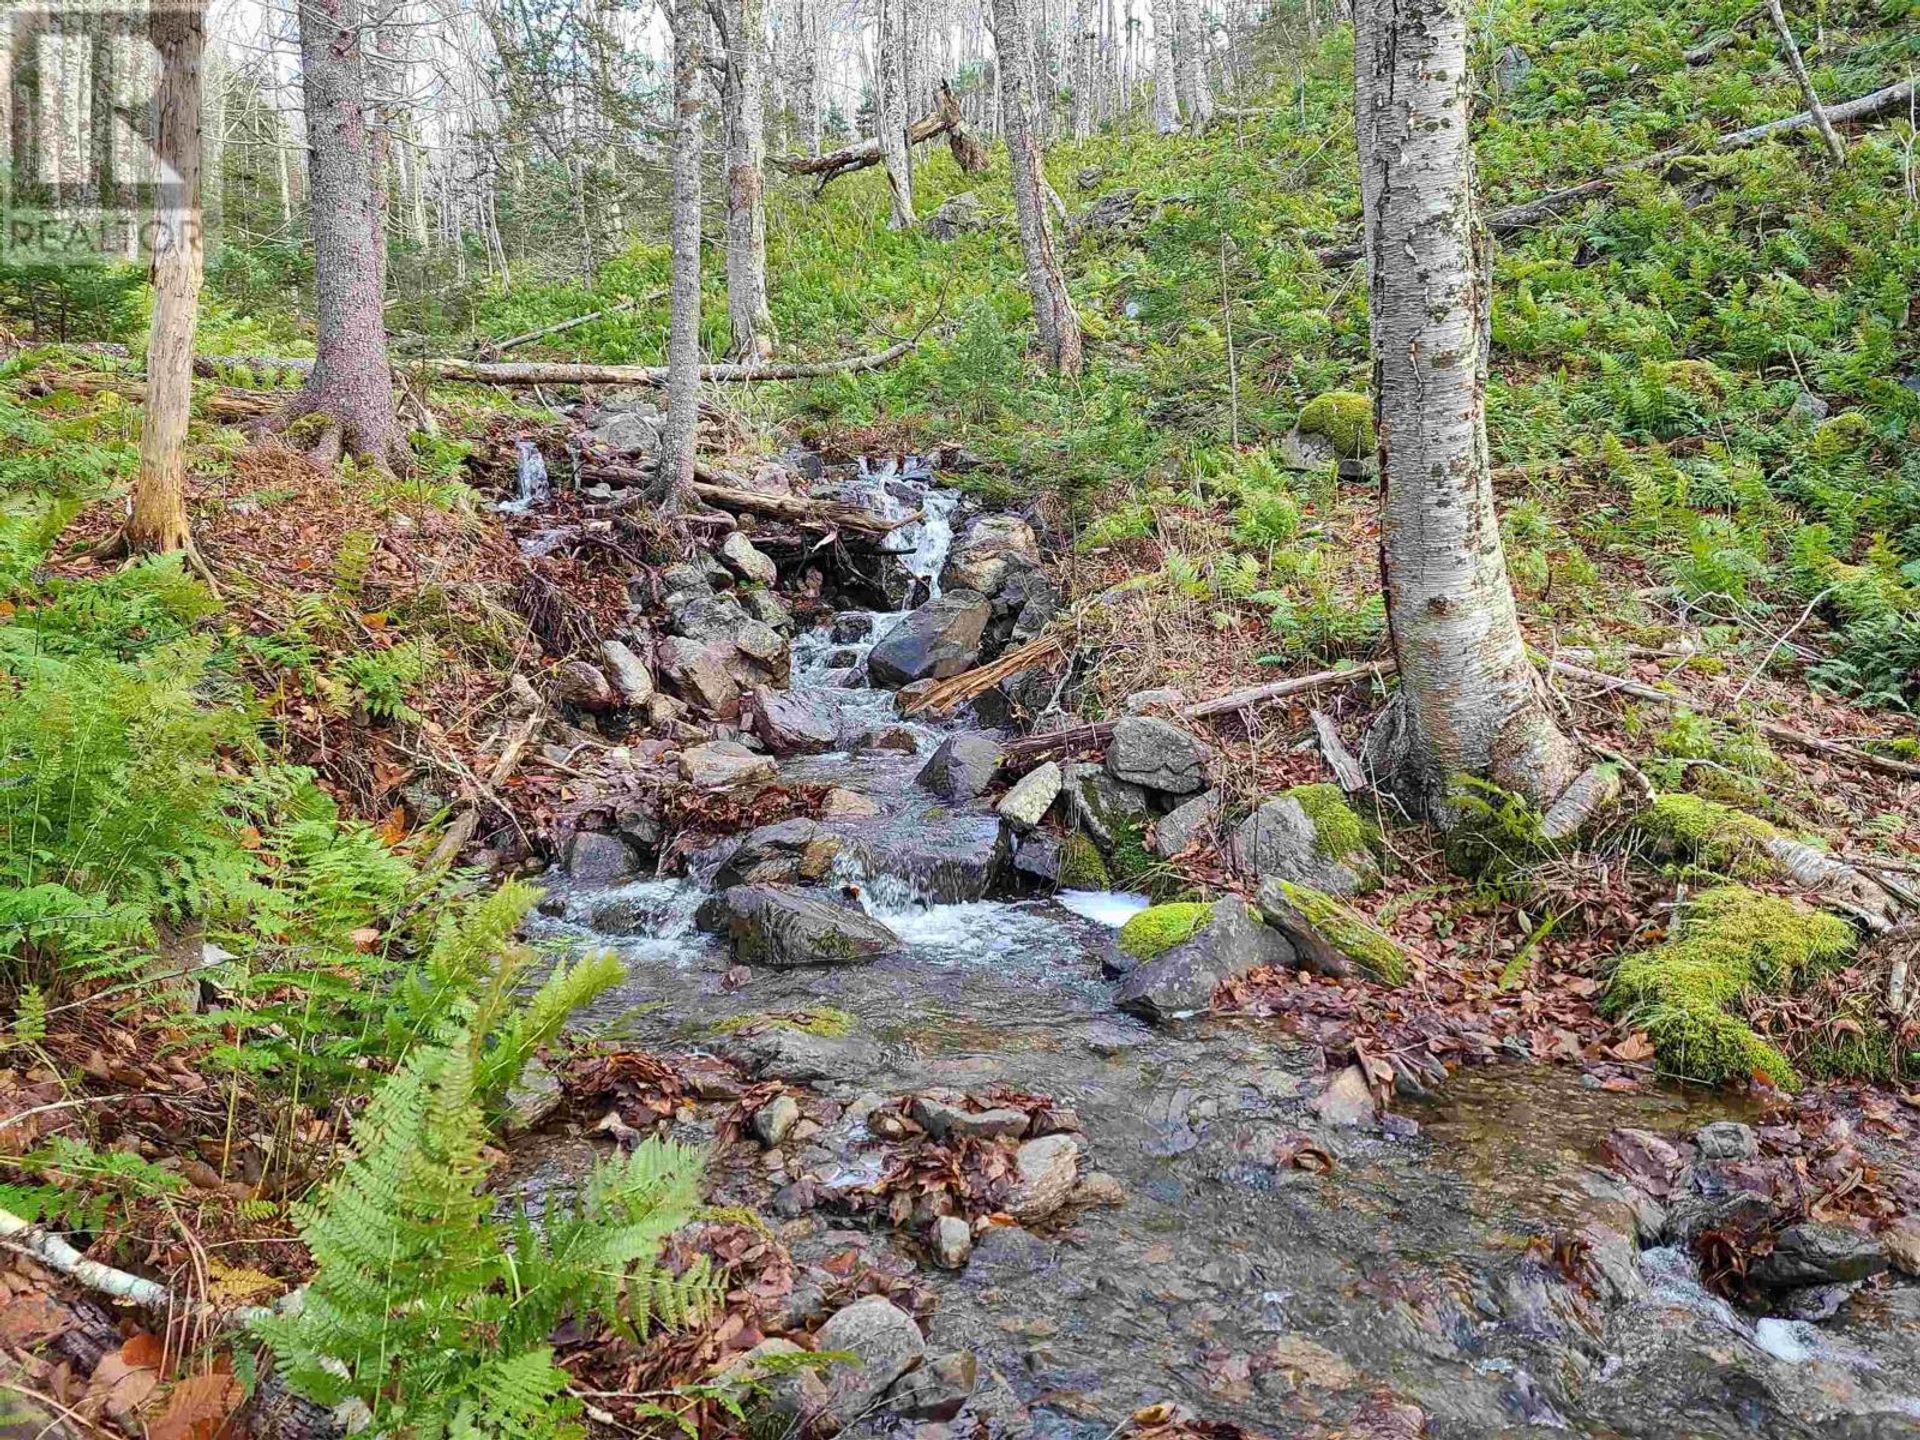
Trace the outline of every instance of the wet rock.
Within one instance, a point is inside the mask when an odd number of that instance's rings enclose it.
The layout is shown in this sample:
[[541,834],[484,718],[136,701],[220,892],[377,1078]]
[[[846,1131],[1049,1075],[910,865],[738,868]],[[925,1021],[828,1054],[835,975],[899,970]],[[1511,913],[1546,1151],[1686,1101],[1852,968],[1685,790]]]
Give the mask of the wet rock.
[[661,640],[655,650],[662,681],[696,709],[722,720],[737,720],[740,712],[740,686],[729,671],[730,641],[725,649],[683,637],[671,636]]
[[1069,821],[1103,851],[1112,852],[1117,838],[1139,831],[1149,816],[1145,793],[1139,786],[1114,778],[1099,764],[1073,763],[1062,768],[1062,791]]
[[1080,1145],[1072,1136],[1052,1135],[1028,1141],[1020,1146],[1015,1158],[1015,1183],[1006,1203],[1007,1212],[1023,1225],[1035,1223],[1053,1214],[1067,1204],[1078,1182]]
[[1299,797],[1288,793],[1265,802],[1237,828],[1231,844],[1235,865],[1251,874],[1305,885],[1335,896],[1351,895],[1378,883],[1378,867],[1364,843],[1356,845],[1315,820]]
[[1748,1278],[1755,1284],[1770,1289],[1849,1283],[1869,1278],[1888,1269],[1889,1259],[1883,1247],[1872,1237],[1844,1225],[1811,1221],[1789,1227],[1777,1236],[1773,1251],[1750,1266]]
[[918,711],[924,697],[934,689],[939,682],[933,679],[924,679],[902,686],[896,693],[895,712],[903,718],[912,716]]
[[999,768],[1002,754],[1000,746],[987,736],[972,732],[958,732],[944,740],[915,778],[916,784],[947,801],[958,804],[970,801],[985,791]]
[[740,654],[779,677],[785,677],[789,648],[785,639],[773,627],[753,619],[746,619],[734,634],[734,646]]
[[1347,1129],[1371,1124],[1377,1115],[1377,1106],[1365,1073],[1356,1065],[1349,1065],[1336,1074],[1310,1107],[1327,1124]]
[[1263,965],[1287,966],[1295,963],[1295,951],[1285,938],[1267,926],[1238,897],[1227,897],[1210,907],[1208,915],[1190,937],[1138,965],[1128,973],[1116,992],[1116,1003],[1121,1009],[1158,1023],[1207,1009],[1218,986]]
[[1702,1126],[1694,1132],[1693,1140],[1702,1161],[1743,1160],[1754,1157],[1758,1152],[1758,1140],[1753,1128],[1739,1122],[1719,1121]]
[[564,1103],[565,1095],[559,1077],[536,1055],[528,1061],[506,1097],[505,1128],[508,1134],[522,1133],[536,1128],[554,1115]]
[[1159,857],[1168,858],[1181,852],[1198,837],[1215,825],[1221,813],[1221,796],[1219,790],[1209,790],[1183,803],[1155,822],[1149,848]]
[[781,597],[771,590],[756,589],[744,593],[741,602],[751,618],[785,635],[792,633],[795,623],[792,611]]
[[874,628],[875,620],[873,614],[863,611],[848,611],[835,614],[831,628],[831,639],[838,644],[852,644],[870,636]]
[[1184,730],[1164,720],[1143,716],[1126,716],[1116,722],[1106,750],[1105,765],[1108,774],[1118,781],[1165,794],[1189,794],[1206,789],[1205,767],[1209,751]]
[[1021,839],[1013,856],[1013,868],[1016,875],[1027,882],[1045,888],[1052,888],[1060,877],[1061,843],[1048,835],[1034,834]]
[[745,783],[771,781],[778,773],[777,765],[768,757],[755,753],[736,741],[721,740],[691,747],[681,753],[678,764],[682,778],[701,789],[717,789]]
[[818,823],[800,817],[759,827],[748,833],[715,872],[711,882],[716,891],[743,884],[795,884],[824,881],[845,844],[841,838]]
[[821,1418],[836,1431],[875,1408],[876,1402],[900,1377],[921,1361],[925,1350],[924,1340],[911,1316],[880,1296],[869,1296],[833,1314],[814,1336],[817,1351],[843,1351],[855,1356],[853,1362],[835,1365],[826,1378],[828,1401]]
[[728,930],[739,962],[783,968],[819,965],[865,964],[899,948],[899,940],[889,928],[872,918],[803,893],[768,885],[733,886],[724,893]]
[[778,574],[776,564],[755,546],[744,532],[736,530],[727,535],[720,548],[720,557],[730,570],[747,582],[763,586],[771,586],[777,582]]
[[1920,1276],[1920,1217],[1906,1216],[1897,1220],[1880,1232],[1879,1240],[1894,1269],[1910,1276]]
[[767,686],[758,686],[753,690],[754,732],[776,756],[823,753],[837,747],[836,714],[820,697],[806,690],[777,690]]
[[1022,830],[1032,830],[1038,826],[1060,791],[1062,780],[1060,767],[1056,762],[1048,761],[1021,778],[1002,799],[997,807],[997,812]]
[[829,790],[822,803],[820,814],[823,820],[854,820],[873,817],[880,814],[880,807],[869,797],[841,787],[835,787]]
[[931,1356],[894,1386],[887,1399],[888,1407],[909,1418],[945,1421],[956,1417],[971,1398],[978,1383],[978,1364],[973,1352],[955,1351]]
[[611,709],[615,702],[614,692],[605,675],[599,668],[582,660],[572,659],[561,662],[554,672],[557,695],[561,701],[591,711]]
[[1403,947],[1358,911],[1328,893],[1273,877],[1261,882],[1256,898],[1262,917],[1288,940],[1302,965],[1324,975],[1345,976],[1358,972],[1385,984],[1403,984],[1411,967]]
[[799,1106],[791,1095],[782,1094],[775,1096],[756,1111],[752,1118],[752,1127],[763,1146],[770,1149],[781,1144],[793,1130],[801,1117]]
[[644,705],[654,694],[654,679],[648,668],[632,650],[618,640],[607,640],[602,643],[602,653],[613,688],[622,703],[629,706]]
[[965,1266],[972,1250],[973,1241],[971,1228],[964,1219],[956,1216],[941,1216],[933,1222],[930,1237],[930,1247],[935,1263],[943,1269],[958,1270]]
[[973,667],[978,657],[982,635],[993,607],[979,592],[961,589],[947,592],[910,613],[873,647],[868,656],[869,681],[878,688],[897,690],[918,680],[947,678]]
[[1040,567],[1041,558],[1037,540],[1030,525],[1016,517],[999,513],[979,516],[954,542],[940,579],[942,590],[966,589],[991,597],[996,596],[1012,570],[1031,570]]
[[986,1139],[1019,1136],[1027,1130],[1029,1118],[1025,1111],[1009,1108],[997,1108],[974,1112],[934,1095],[923,1094],[913,1097],[910,1106],[910,1114],[914,1121],[937,1140],[956,1135]]
[[747,1062],[757,1075],[810,1084],[855,1084],[874,1073],[882,1064],[882,1051],[874,1041],[862,1035],[822,1036],[783,1027],[774,1027],[735,1038],[728,1051]]
[[572,836],[567,845],[565,863],[569,876],[580,883],[591,885],[607,885],[631,878],[639,872],[638,858],[625,841],[618,836],[592,831],[579,831]]
[[828,1408],[831,1396],[819,1370],[790,1359],[807,1353],[795,1342],[781,1338],[767,1338],[728,1362],[714,1380],[731,1394],[773,1434],[798,1434]]
[[1686,1164],[1679,1150],[1662,1136],[1644,1129],[1621,1127],[1609,1133],[1605,1146],[1610,1161],[1638,1186],[1657,1199],[1663,1199],[1673,1192],[1674,1184]]
[[1114,1176],[1105,1172],[1094,1171],[1088,1174],[1076,1186],[1069,1199],[1070,1204],[1081,1207],[1116,1207],[1124,1204],[1126,1196],[1123,1184]]
[[952,195],[922,222],[929,237],[942,241],[950,241],[962,234],[987,230],[989,224],[984,205],[972,191]]

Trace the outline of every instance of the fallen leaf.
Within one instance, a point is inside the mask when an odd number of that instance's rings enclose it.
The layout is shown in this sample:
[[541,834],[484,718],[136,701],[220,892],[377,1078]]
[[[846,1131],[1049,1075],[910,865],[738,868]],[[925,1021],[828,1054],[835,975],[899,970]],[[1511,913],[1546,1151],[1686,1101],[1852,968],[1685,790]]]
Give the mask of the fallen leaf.
[[120,1350],[120,1359],[131,1368],[159,1368],[165,1357],[165,1345],[158,1336],[147,1332],[139,1332],[127,1339]]
[[190,1377],[176,1384],[168,1394],[166,1408],[148,1431],[149,1440],[216,1440],[238,1404],[242,1394],[240,1383],[231,1374],[204,1374]]

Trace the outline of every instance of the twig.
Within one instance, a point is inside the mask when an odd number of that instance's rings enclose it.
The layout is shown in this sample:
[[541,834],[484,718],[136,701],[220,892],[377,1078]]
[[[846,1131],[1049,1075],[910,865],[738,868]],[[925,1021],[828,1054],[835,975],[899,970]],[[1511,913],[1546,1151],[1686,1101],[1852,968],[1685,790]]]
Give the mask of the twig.
[[1736,693],[1730,703],[1736,706],[1742,701],[1755,681],[1763,674],[1775,655],[1810,618],[1815,608],[1832,593],[1833,587],[1828,587],[1811,599],[1797,620],[1775,641],[1761,661]]

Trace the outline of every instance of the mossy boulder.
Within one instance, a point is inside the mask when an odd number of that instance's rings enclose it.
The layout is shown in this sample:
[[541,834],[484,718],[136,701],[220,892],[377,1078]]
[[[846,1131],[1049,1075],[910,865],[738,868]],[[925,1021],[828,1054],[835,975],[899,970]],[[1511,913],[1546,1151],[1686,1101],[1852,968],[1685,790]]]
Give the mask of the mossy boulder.
[[1325,440],[1339,459],[1358,460],[1373,452],[1377,444],[1372,401],[1364,394],[1334,390],[1312,399],[1302,410],[1295,427],[1298,434],[1316,436]]
[[1336,894],[1356,894],[1376,887],[1380,877],[1375,848],[1380,842],[1378,829],[1348,806],[1344,796],[1332,783],[1293,787],[1268,800],[1238,827],[1232,841],[1233,859],[1241,869],[1262,878],[1286,880]]
[[1077,832],[1069,835],[1060,846],[1057,888],[1063,890],[1105,891],[1110,887],[1110,877],[1104,860],[1094,842],[1084,834]]
[[1871,439],[1872,431],[1866,416],[1859,412],[1850,410],[1841,413],[1821,423],[1814,432],[1811,443],[1811,452],[1814,459],[1823,462],[1830,462],[1844,458],[1863,446]]
[[1605,1000],[1607,1011],[1646,1030],[1665,1072],[1709,1083],[1760,1076],[1783,1088],[1798,1088],[1801,1076],[1780,1046],[1758,1034],[1746,1018],[1749,1003],[1761,997],[1793,994],[1814,974],[1847,958],[1856,940],[1851,926],[1837,917],[1740,886],[1722,886],[1702,892],[1686,907],[1667,942],[1618,961]]
[[1136,963],[1151,960],[1173,946],[1185,942],[1206,920],[1211,907],[1206,903],[1177,902],[1152,906],[1131,917],[1117,934],[1116,945],[1123,954]]
[[1691,794],[1673,793],[1658,795],[1634,820],[1634,826],[1658,859],[1684,859],[1736,877],[1755,878],[1772,874],[1776,867],[1769,853],[1769,844],[1784,837],[1777,827],[1744,811]]
[[1136,962],[1125,941],[1116,946],[1116,965],[1130,966],[1115,996],[1120,1008],[1158,1023],[1208,1009],[1219,986],[1262,966],[1287,966],[1296,962],[1295,949],[1240,898],[1232,895],[1208,905],[1177,904],[1154,907],[1128,923],[1137,927],[1130,943],[1142,949],[1162,945],[1152,957]]
[[1721,398],[1728,392],[1728,375],[1711,362],[1697,359],[1679,359],[1654,363],[1654,370],[1663,383],[1702,398]]
[[1385,984],[1398,985],[1405,981],[1411,968],[1405,950],[1389,935],[1361,913],[1334,896],[1311,886],[1276,878],[1262,883],[1256,900],[1264,920],[1287,938],[1305,964],[1320,973],[1343,976],[1356,973]]

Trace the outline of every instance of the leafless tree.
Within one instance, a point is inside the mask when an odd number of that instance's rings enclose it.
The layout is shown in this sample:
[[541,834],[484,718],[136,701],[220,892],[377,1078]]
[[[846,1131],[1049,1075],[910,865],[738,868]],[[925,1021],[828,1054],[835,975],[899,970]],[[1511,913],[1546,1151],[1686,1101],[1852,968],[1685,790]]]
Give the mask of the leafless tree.
[[1079,324],[1054,247],[1045,180],[1032,115],[1032,100],[1026,70],[1032,50],[1019,0],[993,0],[1003,127],[1008,152],[1015,209],[1037,332],[1050,366],[1063,375],[1078,375],[1083,365],[1083,343]]
[[668,406],[662,462],[663,508],[670,513],[687,508],[693,486],[699,413],[701,294],[702,119],[704,109],[701,90],[705,43],[705,17],[700,0],[673,0],[672,12],[674,134],[672,138],[670,239],[671,247]]

